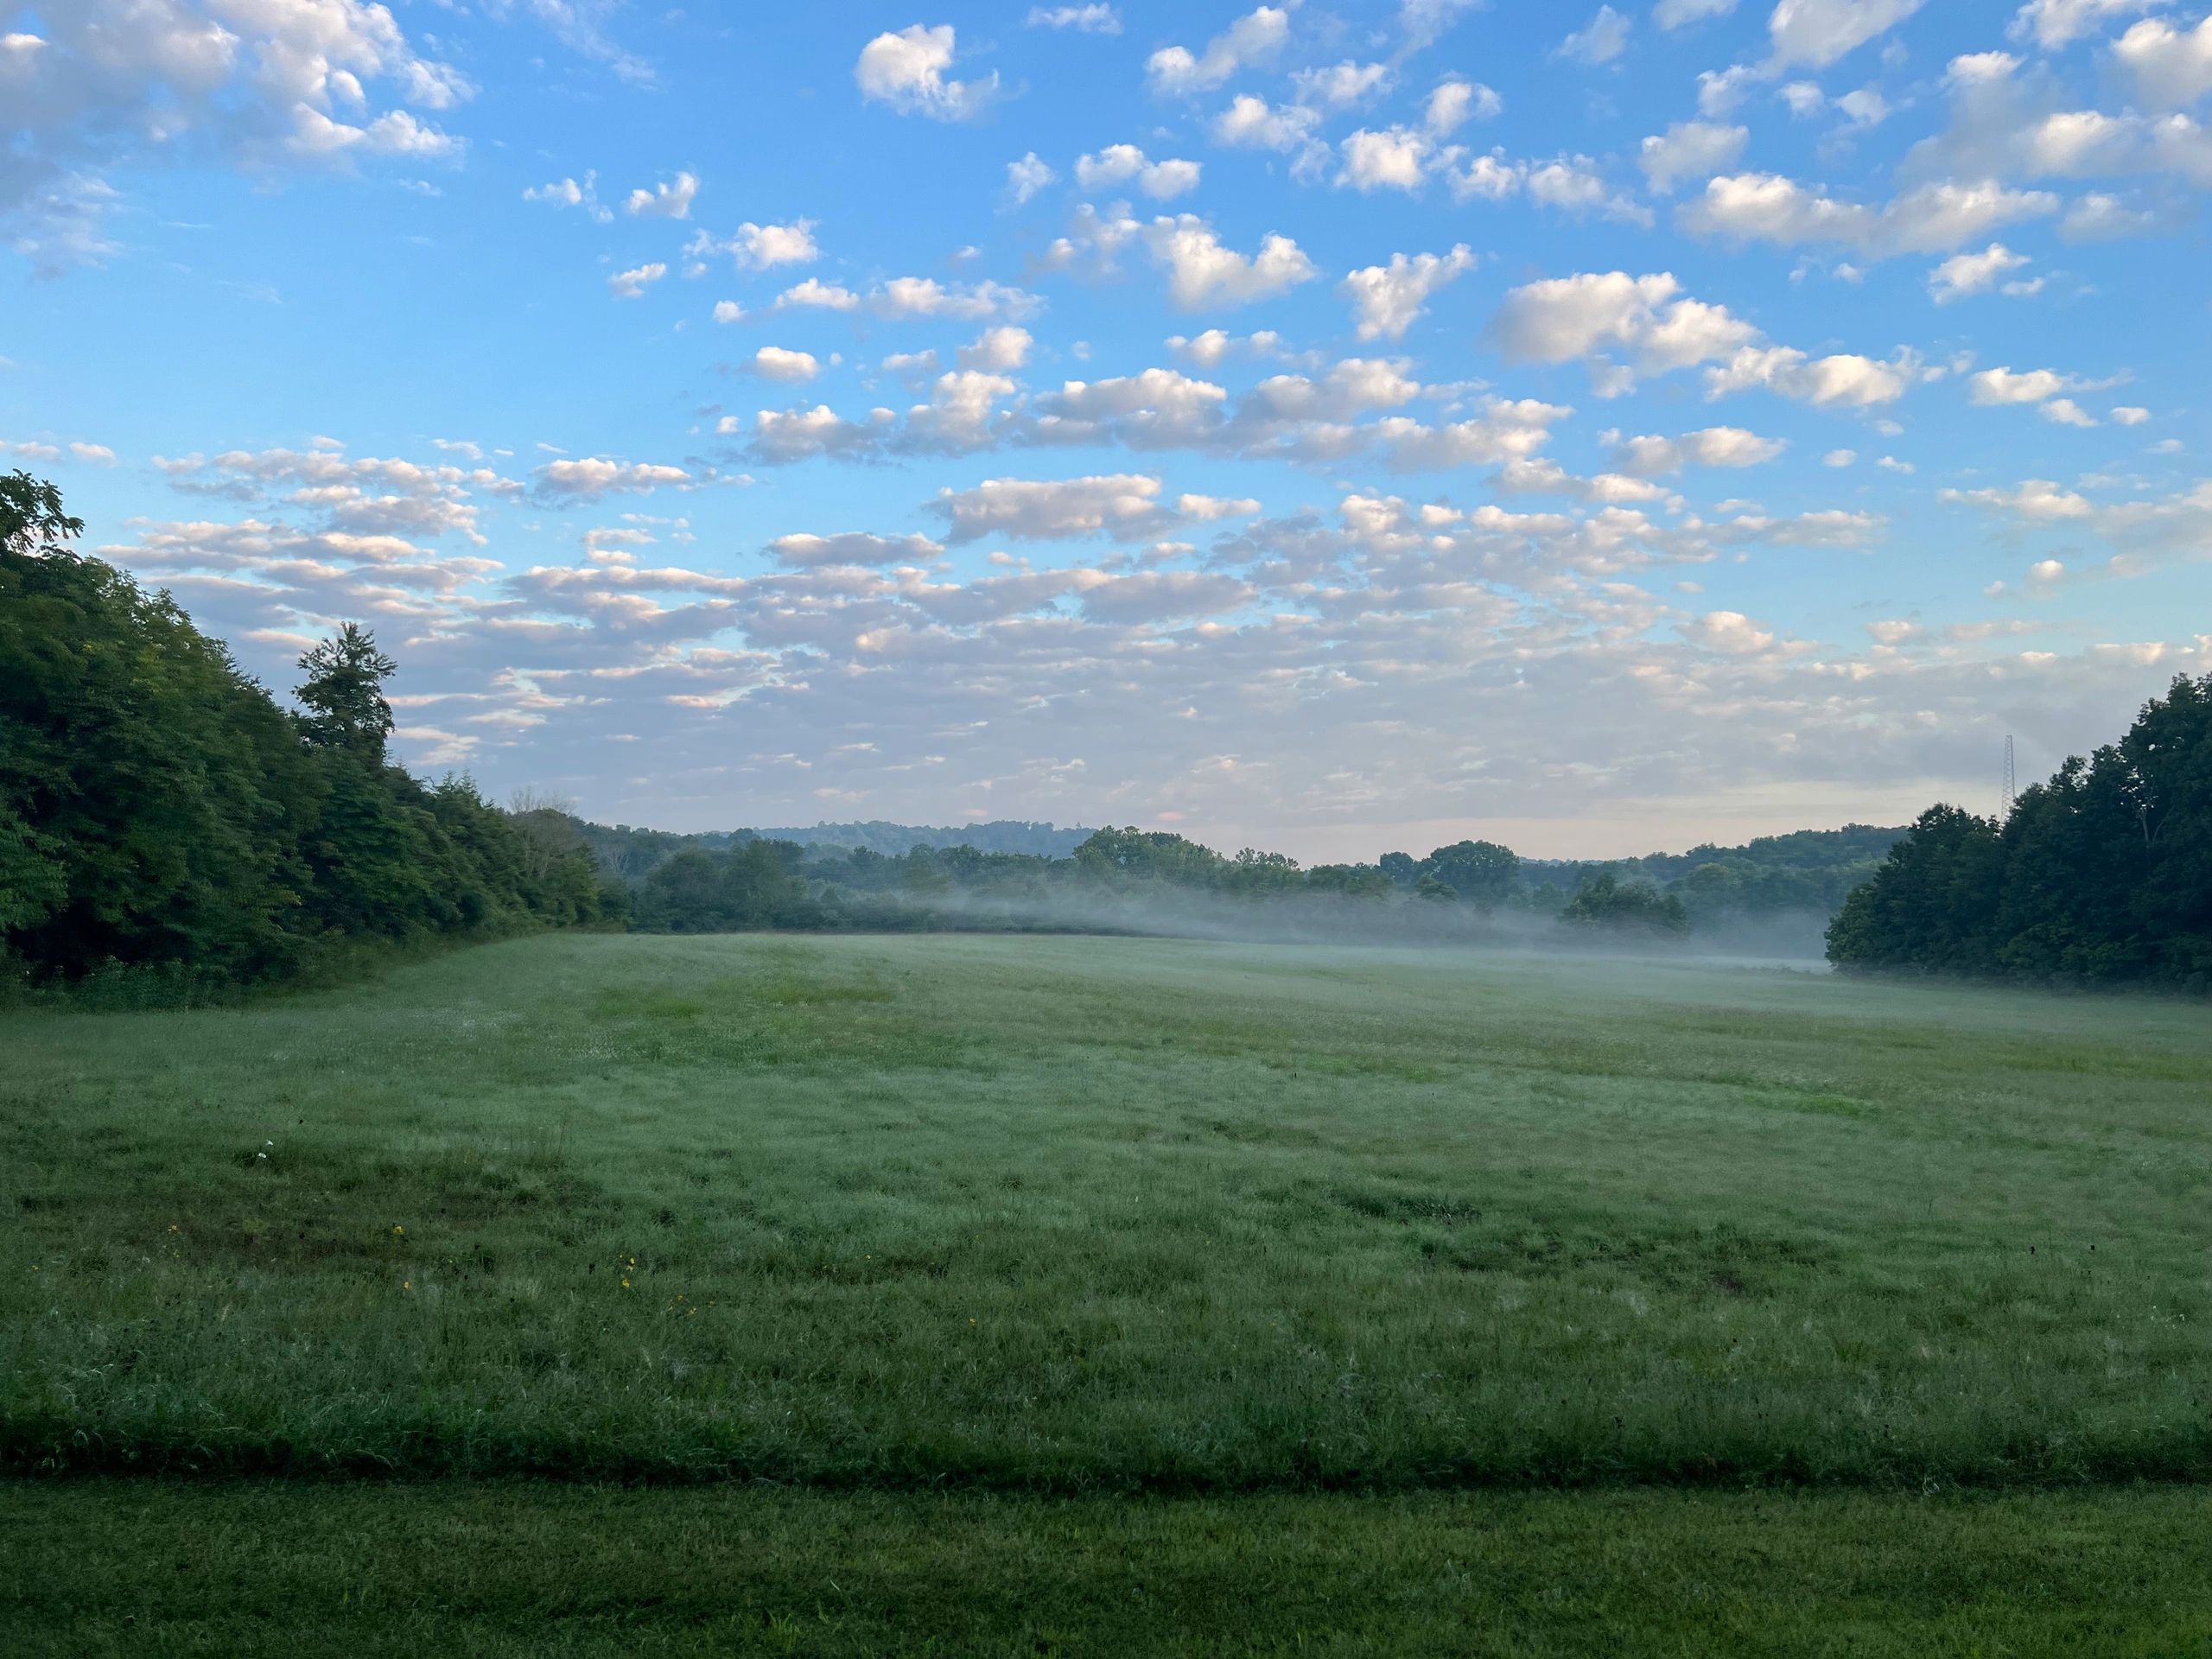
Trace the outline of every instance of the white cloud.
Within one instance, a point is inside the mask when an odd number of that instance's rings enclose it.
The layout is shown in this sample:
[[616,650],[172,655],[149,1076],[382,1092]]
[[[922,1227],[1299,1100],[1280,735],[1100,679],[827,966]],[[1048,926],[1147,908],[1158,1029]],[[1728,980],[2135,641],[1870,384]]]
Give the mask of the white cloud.
[[1558,55],[1596,67],[1619,58],[1626,49],[1631,29],[1630,18],[1605,3],[1586,27],[1567,35],[1556,51]]
[[986,330],[972,345],[958,348],[957,359],[961,368],[995,373],[1005,373],[1026,365],[1033,343],[1030,332],[1019,327],[1008,325]]
[[[816,221],[803,219],[788,225],[743,223],[721,248],[728,251],[740,270],[760,270],[783,264],[810,263],[820,256],[812,234]],[[695,243],[692,250],[695,253],[706,251]]]
[[537,469],[537,492],[549,499],[594,501],[608,493],[648,493],[658,488],[687,486],[695,480],[683,468],[665,465],[621,462],[604,457],[555,460]]
[[1234,22],[1230,29],[1211,40],[1202,54],[1195,55],[1181,45],[1157,49],[1147,61],[1147,73],[1152,91],[1158,95],[1183,94],[1219,87],[1240,68],[1270,62],[1288,39],[1288,9],[1262,5]]
[[1361,63],[1347,60],[1328,67],[1303,69],[1294,73],[1292,78],[1301,104],[1338,109],[1355,108],[1390,88],[1394,78],[1389,66],[1379,62]]
[[588,171],[581,183],[574,178],[565,177],[557,182],[525,188],[522,194],[524,200],[543,203],[556,207],[579,208],[595,221],[605,223],[612,219],[612,211],[597,200],[595,193],[596,173]]
[[1560,363],[1616,347],[1634,353],[1643,372],[1659,373],[1726,355],[1758,338],[1758,330],[1722,308],[1681,296],[1679,282],[1669,272],[1636,276],[1617,270],[1544,280],[1510,289],[1491,321],[1488,337],[1508,362]]
[[1106,3],[1052,6],[1033,6],[1026,19],[1026,27],[1076,30],[1082,33],[1109,35],[1122,33],[1122,21],[1115,7]]
[[2059,49],[2098,29],[2108,19],[2162,8],[2170,0],[2031,0],[2016,15],[2007,31],[2015,40],[2031,40],[2047,52]]
[[717,324],[727,325],[739,322],[747,315],[741,305],[735,302],[724,300],[715,302],[712,309],[712,318]]
[[1773,71],[1800,64],[1816,69],[1824,68],[1918,12],[1923,0],[1779,0],[1769,21],[1771,51],[1768,67]]
[[931,507],[949,520],[948,543],[962,544],[992,536],[1017,540],[1060,540],[1103,536],[1129,541],[1156,534],[1173,520],[1160,501],[1161,485],[1159,478],[1140,474],[1091,475],[1059,481],[994,478],[966,491],[944,490]]
[[649,189],[643,187],[632,189],[625,204],[625,212],[632,216],[662,217],[679,219],[689,219],[691,204],[697,194],[698,181],[693,173],[679,172],[672,181],[661,181]]
[[1000,84],[996,72],[981,79],[962,81],[945,78],[957,56],[956,31],[950,23],[931,27],[915,24],[898,32],[880,34],[864,46],[853,73],[864,100],[880,102],[899,113],[921,115],[941,121],[957,122],[974,118],[996,101]]
[[1961,253],[1936,266],[1929,276],[1930,291],[1937,304],[1947,304],[1961,298],[1989,291],[2004,276],[2032,263],[2027,256],[2016,254],[2001,244],[1993,243],[1980,253]]
[[1859,458],[1857,452],[1847,448],[1838,448],[1827,452],[1823,457],[1823,465],[1832,468],[1846,468],[1855,464]]
[[1041,308],[1042,302],[1025,290],[988,280],[976,283],[942,283],[932,278],[901,277],[888,280],[870,292],[868,303],[876,315],[892,320],[938,316],[970,321],[1000,317],[1016,319],[1029,316]]
[[861,302],[858,295],[839,284],[825,284],[818,279],[810,277],[784,291],[774,302],[777,309],[807,308],[847,312],[856,310]]
[[2149,410],[2138,406],[2118,406],[2110,410],[2111,417],[2116,424],[2131,427],[2148,423],[2152,417]]
[[1007,164],[1007,187],[1016,206],[1025,204],[1056,181],[1058,175],[1048,163],[1042,161],[1033,150],[1020,159]]
[[1423,125],[1433,138],[1443,140],[1471,119],[1493,119],[1503,108],[1502,98],[1489,86],[1456,76],[1446,79],[1432,90],[1424,107]]
[[1655,435],[1628,437],[1613,444],[1610,464],[1618,471],[1641,479],[1675,474],[1688,465],[1736,469],[1762,464],[1778,457],[1788,446],[1781,440],[1765,437],[1739,427],[1719,426],[1687,433],[1675,439]]
[[1367,192],[1383,188],[1419,192],[1433,163],[1449,158],[1426,130],[1395,125],[1383,130],[1361,129],[1345,137],[1338,144],[1344,162],[1335,181]]
[[2153,106],[2172,108],[2193,104],[2212,90],[2212,15],[2209,15],[2191,29],[2177,29],[2162,19],[2147,19],[2133,25],[2113,48],[2114,58],[2132,73],[2141,98]]
[[1703,194],[1681,208],[1681,222],[1694,232],[1744,241],[1763,238],[1783,246],[1824,243],[1847,245],[1872,257],[1886,257],[1905,253],[1944,251],[1999,226],[2056,212],[2059,198],[2046,192],[2015,190],[1993,181],[1969,185],[1947,181],[1920,187],[1878,208],[1840,200],[1776,174],[1745,174],[1713,177]]
[[73,440],[67,447],[72,458],[82,462],[111,467],[118,464],[118,458],[113,449],[107,446]]
[[820,363],[811,353],[766,345],[758,349],[751,362],[751,372],[759,377],[786,384],[799,384],[813,379],[819,373]]
[[2095,418],[2072,399],[2062,397],[2051,399],[2039,406],[2038,413],[2044,418],[2056,423],[2081,428],[2093,428],[2099,424]]
[[2012,54],[2000,50],[1992,50],[1955,56],[1947,67],[1946,81],[1955,88],[1971,88],[2001,81],[2012,76],[2020,67],[2020,60]]
[[2005,365],[1971,374],[1967,381],[1970,400],[1975,404],[1987,406],[2039,404],[2069,391],[2082,389],[2082,383],[2075,378],[2042,368],[2016,373]]
[[1466,245],[1459,243],[1447,255],[1395,253],[1388,266],[1370,266],[1347,274],[1338,290],[1351,304],[1358,339],[1401,339],[1421,314],[1430,295],[1475,267],[1476,259]]
[[799,568],[830,566],[874,566],[928,563],[944,556],[943,545],[917,533],[896,537],[864,532],[845,532],[828,536],[802,533],[784,535],[771,542],[767,551],[780,564]]
[[1760,387],[1817,408],[1864,408],[1888,404],[1901,398],[1912,383],[1914,365],[1908,359],[1885,363],[1858,354],[1837,354],[1815,359],[1795,348],[1745,346],[1726,362],[1707,371],[1707,395],[1713,398]]
[[1075,164],[1075,175],[1080,188],[1088,193],[1113,188],[1134,181],[1145,194],[1158,200],[1171,200],[1198,187],[1202,164],[1186,160],[1150,161],[1140,147],[1125,143],[1109,146],[1097,153],[1081,156]]
[[1755,622],[1743,613],[1724,610],[1708,613],[1678,626],[1682,635],[1693,644],[1729,656],[1749,656],[1763,654],[1774,648],[1777,637],[1769,626]]
[[1732,14],[1738,0],[1660,0],[1653,12],[1653,22],[1658,29],[1671,31],[1700,22]]
[[1211,130],[1216,142],[1228,147],[1287,151],[1308,143],[1320,120],[1319,111],[1296,104],[1272,107],[1264,99],[1250,94],[1239,94],[1213,122]]
[[624,299],[641,299],[646,286],[661,280],[668,274],[665,263],[652,262],[621,271],[607,278],[608,291],[615,297]]
[[2091,192],[2078,198],[2063,219],[2059,227],[2061,235],[2071,242],[2092,242],[2141,235],[2158,229],[2163,221],[2159,213],[2131,207],[2112,194]]
[[2082,495],[2066,491],[2051,480],[2027,480],[2016,490],[1986,488],[1967,491],[1945,489],[1940,498],[1948,502],[1964,502],[2004,512],[2031,524],[2044,524],[2087,518],[2094,512],[2091,503]]
[[1277,296],[1320,274],[1294,241],[1276,232],[1265,236],[1257,252],[1248,257],[1224,245],[1209,224],[1193,214],[1157,218],[1141,234],[1154,264],[1169,273],[1169,297],[1178,308],[1189,310],[1215,304],[1239,305]]
[[1653,190],[1669,194],[1683,178],[1711,175],[1737,161],[1749,140],[1748,128],[1700,121],[1674,123],[1664,134],[1647,137],[1642,141],[1638,161]]

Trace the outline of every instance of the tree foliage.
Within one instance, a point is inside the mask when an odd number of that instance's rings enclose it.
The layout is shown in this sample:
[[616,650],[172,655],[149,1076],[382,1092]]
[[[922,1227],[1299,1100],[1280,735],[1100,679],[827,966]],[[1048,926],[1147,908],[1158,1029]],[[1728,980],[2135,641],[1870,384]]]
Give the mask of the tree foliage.
[[394,668],[368,633],[350,623],[302,658],[302,715],[282,708],[168,599],[67,544],[80,530],[51,487],[19,474],[0,480],[0,952],[35,974],[73,977],[108,966],[172,966],[248,982],[289,974],[333,944],[589,919],[600,913],[600,880],[586,856],[534,861],[512,823],[457,778],[428,787],[384,756],[391,716],[381,687]]
[[2212,986],[2212,678],[2182,678],[2144,708],[2127,735],[2088,757],[2070,757],[2047,782],[2024,791],[2004,824],[1943,804],[1925,812],[1866,885],[1852,893],[1828,931],[1828,956],[1840,967],[1909,969],[2101,982],[2147,982]]

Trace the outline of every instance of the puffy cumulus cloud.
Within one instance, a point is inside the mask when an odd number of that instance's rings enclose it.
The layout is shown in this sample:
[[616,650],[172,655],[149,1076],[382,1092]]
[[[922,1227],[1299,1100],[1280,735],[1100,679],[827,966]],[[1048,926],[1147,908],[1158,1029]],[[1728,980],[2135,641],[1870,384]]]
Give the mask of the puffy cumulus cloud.
[[13,140],[0,171],[0,226],[38,270],[52,272],[113,252],[99,226],[117,197],[104,175],[143,156],[184,157],[205,149],[256,170],[283,166],[346,166],[371,156],[418,162],[453,157],[461,146],[433,119],[473,96],[474,86],[452,66],[420,54],[385,5],[344,0],[75,0],[71,4],[29,9],[30,29],[0,34],[0,102],[6,107]]
[[696,264],[709,257],[728,256],[739,271],[758,271],[785,264],[812,263],[820,254],[813,235],[816,221],[802,219],[787,225],[742,223],[729,238],[717,238],[702,231],[695,235],[684,251]]
[[1302,105],[1342,110],[1357,108],[1391,88],[1395,78],[1389,66],[1380,62],[1360,63],[1348,59],[1329,67],[1302,69],[1294,73],[1292,79]]
[[647,287],[666,277],[668,266],[663,262],[652,262],[623,270],[610,276],[607,280],[608,290],[614,298],[632,300],[642,298]]
[[1122,33],[1122,22],[1115,6],[1104,3],[1033,6],[1026,17],[1026,27],[1070,30],[1093,35],[1111,35]]
[[987,280],[975,284],[942,283],[932,278],[901,277],[891,279],[871,292],[867,303],[877,315],[890,320],[938,317],[971,321],[1002,317],[1015,320],[1029,317],[1043,308],[1041,300],[1027,291]]
[[900,114],[919,114],[939,121],[959,122],[972,119],[997,101],[1001,86],[995,71],[982,78],[962,81],[946,76],[957,56],[956,30],[951,23],[930,27],[917,23],[899,31],[880,34],[862,48],[853,73],[864,100],[882,103]]
[[1778,458],[1787,446],[1783,441],[1763,436],[1738,427],[1716,426],[1683,434],[1675,439],[1659,435],[1630,436],[1613,442],[1611,461],[1614,469],[1636,478],[1651,478],[1675,474],[1690,466],[1741,469]]
[[1642,142],[1637,160],[1652,189],[1670,194],[1683,179],[1713,174],[1736,162],[1748,142],[1748,128],[1703,121],[1674,123],[1663,134],[1647,137]]
[[632,216],[688,219],[698,188],[698,180],[692,173],[680,171],[672,181],[661,181],[650,188],[639,187],[632,190],[625,203],[625,212]]
[[1485,338],[1510,363],[1556,363],[1594,356],[1611,347],[1627,351],[1643,372],[1656,374],[1727,355],[1758,338],[1758,330],[1719,307],[1681,296],[1681,285],[1669,272],[1636,276],[1618,270],[1542,280],[1510,289],[1489,323]]
[[1447,76],[1432,90],[1424,106],[1423,125],[1432,137],[1442,140],[1471,121],[1495,118],[1504,107],[1501,96],[1488,86],[1456,76]]
[[1176,523],[1175,515],[1160,503],[1161,480],[1146,474],[1112,474],[1055,480],[994,478],[965,491],[944,490],[930,507],[948,521],[947,542],[957,546],[990,537],[1031,542],[1104,537],[1129,542],[1159,535]]
[[865,532],[846,532],[830,535],[797,533],[778,537],[768,545],[769,555],[778,563],[789,567],[918,565],[932,563],[944,556],[944,545],[918,534],[885,536]]
[[1034,342],[1030,332],[1020,327],[1007,325],[986,330],[970,345],[959,348],[957,356],[960,368],[1001,374],[1025,366]]
[[525,188],[522,194],[523,200],[563,208],[576,208],[598,223],[611,222],[613,212],[596,199],[596,173],[587,171],[581,183],[573,177],[565,177],[556,182]]
[[1169,349],[1203,368],[1212,369],[1233,356],[1270,360],[1284,359],[1289,357],[1280,335],[1273,331],[1259,330],[1248,336],[1232,336],[1217,327],[1192,337],[1171,336],[1164,342]]
[[1257,251],[1249,257],[1223,245],[1208,221],[1191,214],[1157,218],[1140,233],[1154,264],[1167,273],[1169,298],[1180,309],[1193,310],[1213,305],[1236,306],[1277,296],[1320,274],[1292,238],[1274,232],[1264,237]]
[[1222,425],[1228,395],[1223,387],[1165,368],[1150,368],[1139,374],[1091,382],[1073,381],[1037,400],[1036,441],[1046,442],[1090,443],[1114,440],[1136,448],[1198,446],[1209,441]]
[[1769,21],[1770,54],[1767,67],[1773,72],[1799,65],[1816,69],[1825,68],[1915,15],[1923,0],[1779,0]]
[[1040,159],[1033,150],[1007,164],[1007,194],[1016,207],[1024,205],[1057,181],[1058,175],[1050,165]]
[[2152,106],[2174,108],[2193,104],[2212,91],[2212,16],[2207,16],[2192,29],[2177,28],[2164,19],[2147,19],[2133,25],[2113,48],[2114,58],[2133,74],[2140,98]]
[[1491,488],[1503,495],[1539,494],[1567,496],[1586,502],[1612,505],[1671,501],[1670,492],[1649,480],[1620,474],[1608,473],[1589,477],[1573,475],[1549,457],[1509,460],[1488,481]]
[[1477,261],[1466,244],[1458,244],[1446,255],[1394,253],[1388,265],[1370,266],[1350,272],[1339,284],[1338,292],[1351,306],[1357,337],[1364,341],[1382,338],[1398,340],[1422,314],[1430,296],[1475,267]]
[[1241,68],[1268,64],[1278,55],[1289,37],[1289,8],[1262,5],[1233,22],[1228,29],[1212,38],[1200,54],[1175,44],[1154,51],[1147,61],[1147,84],[1156,95],[1180,95],[1218,88]]
[[1500,148],[1468,159],[1461,147],[1434,152],[1434,166],[1446,175],[1455,200],[1503,200],[1524,194],[1529,200],[1580,218],[1592,213],[1648,228],[1653,220],[1649,210],[1624,193],[1615,190],[1598,170],[1598,163],[1586,156],[1561,156],[1545,162],[1511,159]]
[[1210,130],[1215,142],[1226,147],[1285,151],[1300,149],[1314,143],[1313,134],[1322,120],[1320,112],[1308,106],[1295,105],[1271,105],[1265,99],[1248,93],[1237,95],[1211,124]]
[[1459,152],[1440,145],[1428,131],[1401,125],[1382,130],[1360,129],[1346,136],[1338,146],[1343,162],[1335,182],[1366,192],[1386,188],[1417,194],[1435,168],[1448,164]]
[[[2027,256],[2014,253],[2002,244],[1993,243],[1979,253],[1962,253],[1940,264],[1930,271],[1929,280],[1930,293],[1937,304],[1948,304],[1962,298],[1988,292],[2008,275],[2033,263]],[[2020,280],[2004,283],[2005,292],[2017,295],[2033,294],[2042,287],[2041,280]]]
[[2069,391],[2096,389],[2111,382],[2096,383],[2043,368],[2016,372],[2005,365],[1973,373],[1967,378],[1970,400],[1975,404],[1986,406],[2040,404]]
[[804,308],[849,312],[857,310],[862,302],[860,296],[839,284],[822,283],[819,279],[810,277],[786,289],[778,296],[774,305],[777,309]]
[[1743,613],[1725,610],[1710,612],[1677,625],[1683,638],[1706,649],[1732,657],[1762,656],[1772,651],[1777,644],[1777,635],[1770,627],[1757,622]]
[[[895,412],[886,408],[874,410],[866,423],[848,422],[826,405],[818,404],[810,409],[758,411],[748,456],[770,466],[824,457],[858,460],[880,458],[888,429],[897,421]],[[725,430],[738,430],[733,417],[726,417]]]
[[1605,3],[1585,27],[1567,35],[1556,51],[1558,56],[1594,67],[1611,62],[1621,57],[1627,48],[1631,30],[1630,18]]
[[539,499],[556,503],[595,501],[610,493],[645,494],[664,488],[693,488],[699,480],[682,467],[664,464],[622,462],[602,456],[556,459],[535,469],[532,491]]
[[2031,41],[2047,51],[2057,50],[2102,28],[2109,20],[2163,8],[2170,0],[2031,0],[2018,11],[2008,28],[2008,35],[2016,40]]
[[1838,353],[1815,359],[1795,348],[1745,346],[1706,372],[1706,391],[1709,399],[1762,388],[1817,408],[1861,409],[1885,404],[1901,399],[1918,375],[1919,364],[1909,353],[1886,363],[1856,354]]
[[1992,487],[1970,490],[1946,489],[1940,493],[1942,500],[1972,505],[2003,513],[2032,525],[2089,519],[2095,509],[2086,497],[2066,490],[2050,480],[2030,480],[2012,489]]
[[765,345],[757,350],[748,365],[751,372],[761,378],[785,384],[801,384],[812,379],[820,372],[820,362],[810,353]]
[[1809,244],[1841,245],[1872,257],[1948,251],[1998,226],[2057,212],[2059,199],[2047,192],[2015,190],[1993,181],[1971,184],[1946,181],[1919,187],[1878,208],[1843,201],[1779,175],[1744,174],[1709,179],[1704,194],[1680,209],[1681,222],[1695,232],[1742,241],[1765,240],[1784,247]]
[[1126,143],[1109,146],[1097,153],[1080,156],[1073,169],[1079,187],[1088,193],[1113,188],[1134,182],[1145,194],[1159,200],[1171,200],[1198,188],[1203,169],[1199,162],[1174,159],[1151,162],[1141,148]]

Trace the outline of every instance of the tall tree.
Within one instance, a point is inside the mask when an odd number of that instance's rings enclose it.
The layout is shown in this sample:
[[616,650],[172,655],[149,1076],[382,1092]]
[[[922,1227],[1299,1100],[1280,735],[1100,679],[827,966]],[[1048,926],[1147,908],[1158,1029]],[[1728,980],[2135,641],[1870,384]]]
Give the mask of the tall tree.
[[297,700],[310,711],[301,724],[310,742],[343,748],[381,764],[394,721],[382,684],[397,671],[397,664],[377,647],[372,634],[349,620],[334,636],[319,643],[299,660],[308,677],[296,690]]

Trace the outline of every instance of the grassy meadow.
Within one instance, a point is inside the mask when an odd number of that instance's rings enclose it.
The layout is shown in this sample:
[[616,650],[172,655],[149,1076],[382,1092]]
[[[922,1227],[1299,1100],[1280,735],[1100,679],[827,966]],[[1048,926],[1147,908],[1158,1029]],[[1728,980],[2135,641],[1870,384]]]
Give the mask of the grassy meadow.
[[[785,1527],[791,1560],[761,1547],[735,1640],[787,1651],[899,1651],[895,1537],[971,1535],[982,1561],[1062,1532],[1069,1585],[1153,1541],[1166,1581],[1249,1619],[1182,1651],[1571,1651],[1615,1586],[1549,1599],[1486,1573],[1528,1537],[1593,1573],[1641,1548],[1660,1599],[1745,1550],[1808,1573],[1788,1650],[1818,1651],[1878,1600],[1875,1555],[1927,1587],[1911,1540],[1944,1533],[1953,1554],[1896,1651],[2037,1651],[2036,1629],[2123,1652],[2146,1630],[2212,1640],[2196,1484],[2212,1475],[2212,1024],[2202,1004],[1851,982],[1773,969],[1087,938],[563,936],[528,939],[406,966],[367,986],[190,1013],[0,1014],[0,1613],[64,1651],[142,1640],[238,1651],[240,1611],[289,1580],[163,1575],[142,1564],[198,1537],[355,1551],[365,1582],[435,1618],[427,1574],[487,1618],[549,1617],[580,1644],[639,1645],[637,1610],[593,1551],[536,1587],[493,1562],[560,1559],[512,1541],[607,1524],[696,1541],[728,1526]],[[981,1568],[931,1580],[1020,1611],[931,1651],[1118,1651],[1082,1598],[1035,1605]],[[1297,1540],[1325,1539],[1365,1636],[1297,1597],[1230,1594],[1238,1560],[1297,1578]],[[1683,1589],[1675,1630],[1689,1652],[1758,1606]],[[95,1582],[34,1571],[31,1537],[70,1537],[73,1560],[119,1564]],[[1461,1591],[1370,1603],[1376,1575],[1451,1569]],[[421,1541],[442,1525],[490,1541],[476,1577]],[[801,1592],[841,1561],[874,1599],[861,1608]],[[335,1650],[363,1651],[360,1605],[320,1603]],[[663,1586],[650,1606],[705,1608]]]

